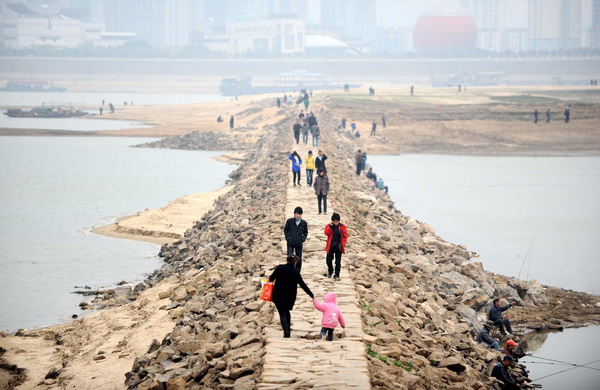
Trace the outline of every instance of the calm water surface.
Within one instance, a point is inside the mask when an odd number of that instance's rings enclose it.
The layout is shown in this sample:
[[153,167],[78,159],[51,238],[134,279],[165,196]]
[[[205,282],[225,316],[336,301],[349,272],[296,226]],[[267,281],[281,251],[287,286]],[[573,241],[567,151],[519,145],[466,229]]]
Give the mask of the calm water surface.
[[436,229],[437,234],[450,242],[466,244],[469,249],[480,254],[480,259],[487,270],[524,279],[535,279],[544,284],[600,294],[600,263],[598,257],[600,248],[600,157],[481,157],[422,155],[403,155],[399,156],[371,156],[368,161],[389,187],[389,193],[397,208],[405,214],[427,223]]
[[[600,157],[480,157],[425,155],[403,155],[399,156],[370,156],[369,161],[376,173],[384,179],[397,209],[432,226],[441,237],[451,242],[466,244],[470,250],[478,252],[481,260],[487,270],[524,279],[535,279],[545,284],[600,294],[600,265],[598,261],[600,248]],[[543,390],[600,390],[600,326],[575,329],[569,329],[561,333],[540,335],[537,344],[530,341],[531,352],[536,356],[564,362],[583,364],[589,363],[590,368],[578,368],[558,373],[573,366],[543,364],[549,360],[524,358],[532,380],[543,385]]]
[[0,116],[0,128],[21,129],[63,130],[88,131],[113,130],[145,128],[150,128],[152,125],[146,125],[140,122],[120,120],[102,119],[64,118],[11,118],[2,113]]
[[[600,325],[577,329],[568,329],[560,333],[543,334],[537,335],[541,340],[529,340],[530,351],[533,356],[525,357],[520,360],[530,371],[530,377],[536,383],[542,384],[544,390],[562,390],[566,389],[581,390],[597,390],[600,386]],[[587,367],[574,367],[573,364],[579,365]]]
[[183,195],[213,190],[223,185],[234,166],[218,162],[212,159],[221,152],[204,152],[132,148],[128,146],[148,141],[148,139],[120,138],[42,137],[0,137],[0,249],[0,330],[8,331],[49,325],[68,320],[73,313],[81,314],[78,308],[81,297],[71,293],[76,285],[111,286],[120,281],[136,282],[161,265],[157,255],[159,246],[138,242],[104,237],[88,233],[91,227],[111,223],[117,217],[132,214],[147,208],[162,207],[170,201]]

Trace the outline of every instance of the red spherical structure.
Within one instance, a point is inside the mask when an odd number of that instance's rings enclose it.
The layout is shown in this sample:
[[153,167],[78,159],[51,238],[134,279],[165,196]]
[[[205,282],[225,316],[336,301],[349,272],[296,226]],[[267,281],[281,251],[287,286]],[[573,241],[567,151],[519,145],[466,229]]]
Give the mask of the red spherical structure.
[[427,13],[419,17],[415,25],[413,36],[415,49],[463,49],[474,48],[477,42],[477,26],[473,17],[466,15],[439,15]]

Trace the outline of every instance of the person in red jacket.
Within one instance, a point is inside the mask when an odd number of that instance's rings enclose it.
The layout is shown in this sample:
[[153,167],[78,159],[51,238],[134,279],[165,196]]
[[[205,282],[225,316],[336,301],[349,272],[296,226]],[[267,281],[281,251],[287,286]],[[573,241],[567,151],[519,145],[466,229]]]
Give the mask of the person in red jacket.
[[[327,237],[327,242],[325,250],[327,254],[326,257],[326,261],[328,269],[327,277],[331,278],[333,274],[334,279],[339,279],[340,275],[342,254],[345,253],[345,247],[348,237],[347,229],[344,224],[340,223],[340,215],[334,212],[331,219],[331,223],[325,226],[324,233]],[[335,275],[332,262],[335,256]]]

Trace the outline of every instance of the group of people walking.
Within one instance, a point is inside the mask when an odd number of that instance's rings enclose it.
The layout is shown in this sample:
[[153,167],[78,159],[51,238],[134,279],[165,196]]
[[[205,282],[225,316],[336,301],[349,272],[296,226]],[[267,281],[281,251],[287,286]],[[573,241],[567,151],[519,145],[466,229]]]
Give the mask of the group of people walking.
[[[565,108],[563,112],[564,118],[565,123],[566,123],[570,122],[571,110],[570,105]],[[533,115],[534,119],[534,123],[538,123],[540,114],[538,110],[539,109],[534,109]],[[544,122],[549,123],[551,119],[551,110],[547,109],[545,113],[546,120]]]
[[[325,295],[323,304],[319,302],[304,281],[301,275],[302,263],[302,252],[303,244],[308,236],[308,223],[302,218],[303,209],[299,206],[294,209],[294,217],[287,219],[283,229],[287,245],[287,262],[277,266],[270,276],[269,281],[274,282],[273,294],[272,299],[278,311],[283,332],[283,338],[291,338],[291,315],[297,294],[297,287],[300,286],[313,301],[315,308],[323,312],[322,325],[320,333],[321,338],[326,337],[328,341],[333,341],[333,331],[339,324],[345,329],[345,322],[342,314],[336,303],[336,295],[333,291]],[[331,220],[324,228],[324,233],[327,237],[327,242],[325,247],[327,271],[326,276],[330,278],[339,279],[341,268],[341,258],[345,250],[348,234],[346,226],[342,223],[339,214],[333,213]],[[335,269],[333,263],[335,257]]]
[[293,133],[297,145],[300,141],[300,135],[302,135],[302,141],[305,146],[308,142],[308,136],[310,132],[312,139],[312,146],[317,148],[320,136],[320,128],[319,128],[316,116],[310,111],[307,116],[302,109],[293,126]]

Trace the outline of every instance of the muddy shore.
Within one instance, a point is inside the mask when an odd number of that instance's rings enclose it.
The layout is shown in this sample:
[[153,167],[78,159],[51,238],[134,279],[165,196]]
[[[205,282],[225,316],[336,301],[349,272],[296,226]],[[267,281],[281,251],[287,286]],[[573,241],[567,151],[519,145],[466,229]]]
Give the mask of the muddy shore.
[[[264,177],[277,180],[288,170],[284,160],[290,144],[288,128],[297,109],[277,110],[270,100],[249,99],[236,104],[240,127],[233,131],[215,128],[213,106],[138,108],[117,113],[123,119],[138,120],[151,112],[158,128],[123,131],[121,135],[149,136],[182,135],[193,131],[206,132],[218,130],[246,145],[250,152],[241,169],[232,174],[233,188],[215,198],[218,207],[192,221],[179,241],[162,249],[166,267],[156,272],[135,302],[96,313],[71,323],[0,338],[0,344],[6,351],[2,359],[26,370],[25,388],[77,388],[125,388],[124,374],[141,379],[138,388],[157,382],[165,372],[156,353],[172,364],[177,353],[196,357],[191,367],[204,366],[207,371],[172,375],[167,380],[182,377],[192,387],[233,386],[242,377],[248,388],[255,388],[260,380],[260,365],[236,366],[239,354],[262,356],[262,329],[275,326],[268,317],[273,307],[256,303],[256,287],[253,279],[281,260],[280,233],[264,229],[280,223],[285,214],[280,202],[286,196]],[[427,352],[427,358],[445,358],[444,341],[438,338],[438,321],[443,320],[455,339],[465,340],[465,315],[456,315],[459,304],[472,309],[490,298],[488,294],[465,296],[464,286],[445,281],[439,276],[458,266],[458,273],[491,288],[491,295],[511,286],[516,292],[520,282],[485,273],[475,275],[469,251],[437,238],[427,226],[395,211],[388,197],[372,191],[365,179],[345,176],[352,163],[352,151],[360,147],[374,153],[432,152],[437,153],[513,154],[600,153],[600,133],[593,127],[598,115],[598,102],[579,106],[575,98],[555,103],[555,111],[568,102],[572,104],[573,122],[541,135],[526,119],[531,107],[517,109],[511,104],[491,108],[500,112],[500,119],[478,117],[487,101],[479,96],[469,110],[442,102],[455,100],[450,96],[432,94],[425,103],[399,103],[390,109],[400,92],[382,93],[369,101],[356,92],[347,101],[334,94],[314,97],[314,109],[324,127],[323,147],[331,157],[331,177],[346,182],[331,198],[353,223],[354,255],[351,259],[365,316],[371,324],[381,321],[364,340],[381,355],[398,353],[389,332],[405,331],[396,343],[428,338],[441,342],[404,351],[398,358],[415,363],[414,377],[398,373],[395,368],[370,359],[373,388],[393,388],[392,383],[413,384],[413,388],[427,388],[418,378],[425,377],[440,385],[446,385],[449,373],[433,375],[426,362],[416,358]],[[546,296],[548,303],[531,301],[513,311],[512,322],[523,330],[536,328],[550,317],[564,327],[600,323],[599,297],[547,287],[533,295],[533,286],[526,286],[522,297],[526,302],[528,296]],[[471,374],[451,378],[463,388],[477,388],[476,382],[485,383],[476,359],[460,352],[461,362]],[[390,122],[382,137],[366,138],[371,117],[378,119],[383,111]],[[358,140],[338,128],[339,118],[356,119],[366,136]],[[372,296],[377,291],[390,291],[400,305],[390,312],[389,301]],[[222,356],[210,349],[209,343],[223,342],[218,336],[229,331]],[[383,276],[366,284],[358,282],[369,274],[385,272],[399,277]],[[191,108],[209,112],[192,120],[184,113]],[[235,302],[232,308],[220,307],[214,299],[215,294],[224,302]],[[239,367],[240,377],[225,377],[221,374],[226,366],[229,375]],[[57,378],[43,379],[49,371],[62,368]],[[400,228],[395,231],[381,230],[392,221]],[[233,281],[244,288],[238,289],[218,281]],[[152,339],[157,339],[161,345],[151,352]],[[171,217],[169,207],[165,207],[160,217]],[[509,136],[504,131],[515,126],[519,129]],[[231,220],[243,221],[241,226],[230,227]],[[451,118],[460,111],[468,120]],[[418,312],[425,302],[432,311]],[[175,354],[166,351],[169,345],[177,346]],[[246,344],[234,340],[257,339]],[[472,345],[473,354],[484,354]],[[382,349],[376,340],[386,340]],[[428,287],[419,282],[433,281]],[[484,125],[491,120],[491,130]],[[402,114],[408,117],[401,125]],[[142,332],[144,337],[131,337]]]

